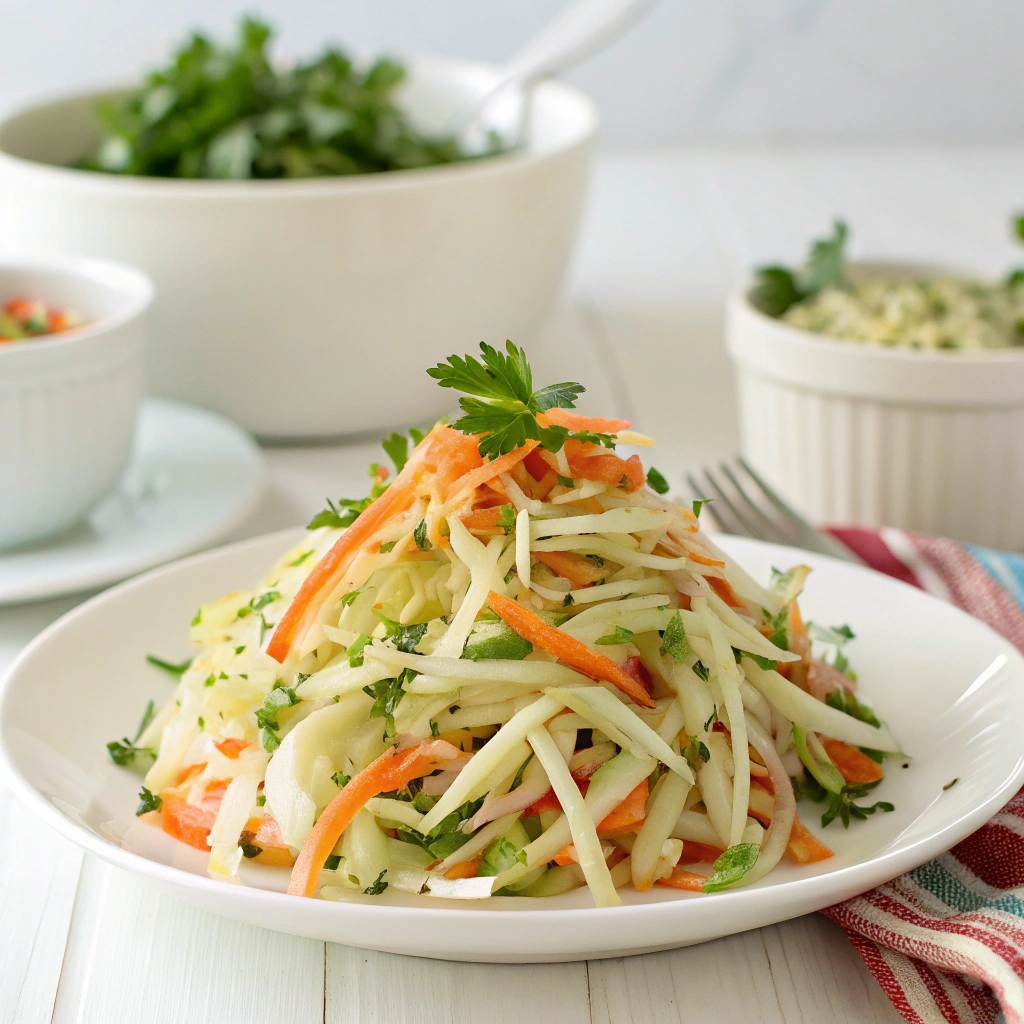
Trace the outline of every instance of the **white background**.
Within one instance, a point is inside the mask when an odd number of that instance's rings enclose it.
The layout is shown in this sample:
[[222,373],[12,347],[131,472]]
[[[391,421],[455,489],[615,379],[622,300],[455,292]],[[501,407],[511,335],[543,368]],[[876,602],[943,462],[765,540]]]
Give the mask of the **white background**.
[[[664,0],[658,10],[621,42],[570,77],[598,99],[605,119],[605,144],[660,145],[699,142],[776,142],[1012,140],[1021,136],[1024,125],[1024,64],[1019,53],[1024,33],[1024,2],[1012,0]],[[0,106],[89,84],[129,78],[161,59],[192,26],[224,34],[243,10],[259,11],[279,27],[281,51],[290,55],[315,53],[328,38],[367,50],[422,51],[499,61],[564,5],[564,0],[171,0],[0,0]]]

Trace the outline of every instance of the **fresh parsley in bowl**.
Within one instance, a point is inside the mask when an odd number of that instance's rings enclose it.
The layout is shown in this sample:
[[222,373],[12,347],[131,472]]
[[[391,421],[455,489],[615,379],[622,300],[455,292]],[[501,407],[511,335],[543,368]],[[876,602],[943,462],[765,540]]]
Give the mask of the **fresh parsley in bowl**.
[[119,174],[180,178],[247,179],[303,178],[359,174],[434,166],[469,158],[453,137],[429,137],[417,130],[395,101],[396,91],[407,75],[404,65],[384,56],[365,66],[334,47],[312,60],[285,68],[275,65],[268,51],[273,35],[270,25],[253,18],[244,18],[233,45],[218,45],[197,32],[173,54],[168,65],[149,74],[142,89],[98,102],[96,110],[104,133],[98,146],[74,165],[82,169]]
[[[1024,270],[1014,270],[1002,281],[983,281],[939,271],[897,276],[862,267],[859,273],[846,266],[845,248],[849,235],[846,223],[837,219],[831,236],[813,242],[804,266],[796,270],[780,265],[759,267],[748,298],[755,308],[792,326],[840,340],[917,349],[998,349],[1024,345]],[[1024,216],[1013,222],[1017,237],[1024,239]]]

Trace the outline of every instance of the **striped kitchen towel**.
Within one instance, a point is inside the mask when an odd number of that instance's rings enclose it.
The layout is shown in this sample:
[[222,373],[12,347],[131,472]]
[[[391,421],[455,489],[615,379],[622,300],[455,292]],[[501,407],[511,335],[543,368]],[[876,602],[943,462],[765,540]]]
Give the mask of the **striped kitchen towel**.
[[[900,1014],[913,1024],[1024,1024],[1024,793],[1022,789],[997,816],[947,853],[885,885],[822,911],[845,928],[853,944]],[[833,528],[830,532],[873,567],[950,602],[987,623],[1024,653],[1024,556],[999,553],[946,539],[911,534],[895,529]]]

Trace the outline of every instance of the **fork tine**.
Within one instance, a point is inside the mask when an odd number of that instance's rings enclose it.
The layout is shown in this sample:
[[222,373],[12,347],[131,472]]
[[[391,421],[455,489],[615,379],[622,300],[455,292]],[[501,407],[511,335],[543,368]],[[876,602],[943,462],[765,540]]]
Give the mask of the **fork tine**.
[[[759,538],[763,539],[762,534],[754,524],[739,510],[726,491],[720,485],[713,475],[709,467],[704,467],[704,475],[712,491],[715,501],[727,509],[740,528],[731,532],[738,532],[754,538]],[[714,509],[716,505],[712,504],[710,508]]]
[[788,532],[764,512],[760,505],[751,498],[728,463],[724,462],[720,464],[721,470],[732,484],[738,495],[746,504],[762,524],[762,535],[767,539],[776,539],[786,543],[792,543],[794,539],[793,533]]
[[[731,534],[742,534],[743,531],[739,523],[730,523],[720,509],[716,509],[714,500],[703,507],[709,512],[721,531]],[[691,473],[686,473],[686,480],[694,496],[699,499],[708,501],[708,486],[701,486]]]

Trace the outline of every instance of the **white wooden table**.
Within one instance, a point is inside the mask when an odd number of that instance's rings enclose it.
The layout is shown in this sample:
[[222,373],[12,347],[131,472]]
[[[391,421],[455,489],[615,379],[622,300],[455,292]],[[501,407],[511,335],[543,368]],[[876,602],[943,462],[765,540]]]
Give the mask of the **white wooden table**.
[[[406,1024],[465,1024],[485,1018],[493,1024],[666,1024],[688,1021],[891,1022],[900,1020],[837,927],[816,915],[696,947],[639,957],[564,965],[500,966],[443,963],[361,951],[242,926],[179,903],[87,855],[34,820],[0,783],[0,1023],[18,1021],[261,1024],[265,1021]],[[863,254],[923,256],[1000,273],[1016,257],[1006,228],[1008,213],[1024,206],[1024,146],[892,150],[769,150],[634,154],[604,157],[597,166],[588,216],[564,305],[531,350],[538,380],[581,380],[589,387],[582,409],[635,418],[640,428],[661,440],[651,459],[674,481],[682,468],[733,453],[737,437],[731,377],[721,343],[723,298],[751,263],[802,255],[807,240],[841,213],[853,224],[855,249]],[[365,466],[380,453],[374,442],[268,451],[271,485],[265,505],[240,537],[303,522],[326,496],[359,495],[366,489]],[[68,598],[0,612],[0,669],[40,629],[81,599]]]

